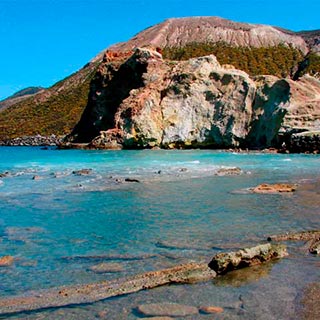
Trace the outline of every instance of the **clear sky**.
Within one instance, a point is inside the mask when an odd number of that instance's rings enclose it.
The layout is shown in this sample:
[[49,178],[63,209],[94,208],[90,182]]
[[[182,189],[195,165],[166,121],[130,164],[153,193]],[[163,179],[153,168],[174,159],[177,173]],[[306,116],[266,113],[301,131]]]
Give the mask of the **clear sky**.
[[79,69],[98,53],[114,43],[127,40],[140,31],[150,26],[172,17],[201,16],[217,16],[241,22],[259,23],[279,26],[296,31],[305,30],[320,29],[320,0],[187,0],[0,0],[0,100],[23,88],[31,86],[41,86],[48,87]]

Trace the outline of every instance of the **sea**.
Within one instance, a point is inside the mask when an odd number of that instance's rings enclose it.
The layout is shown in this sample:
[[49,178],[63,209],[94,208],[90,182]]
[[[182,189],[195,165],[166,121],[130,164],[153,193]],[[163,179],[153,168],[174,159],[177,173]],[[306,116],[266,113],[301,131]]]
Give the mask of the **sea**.
[[[240,152],[209,150],[59,150],[54,148],[28,147],[0,147],[0,256],[9,255],[15,257],[12,266],[0,267],[0,299],[49,288],[78,284],[84,284],[125,277],[171,267],[181,263],[209,261],[216,254],[265,243],[268,236],[293,232],[320,229],[320,155],[292,154],[274,154],[259,152]],[[137,309],[141,304],[171,302],[192,306],[220,306],[225,312],[214,315],[214,319],[302,319],[305,311],[304,297],[320,279],[320,257],[309,254],[303,242],[288,242],[289,256],[260,266],[239,270],[207,282],[184,285],[171,285],[113,298],[91,304],[57,308],[28,313],[0,316],[0,319],[140,319],[145,317]],[[255,194],[249,189],[263,183],[297,183],[297,191],[290,193],[268,194]],[[182,319],[213,319],[212,315],[199,313]],[[111,268],[105,272],[98,272],[94,267],[102,263],[110,264]],[[230,174],[229,168],[240,168],[239,174]]]

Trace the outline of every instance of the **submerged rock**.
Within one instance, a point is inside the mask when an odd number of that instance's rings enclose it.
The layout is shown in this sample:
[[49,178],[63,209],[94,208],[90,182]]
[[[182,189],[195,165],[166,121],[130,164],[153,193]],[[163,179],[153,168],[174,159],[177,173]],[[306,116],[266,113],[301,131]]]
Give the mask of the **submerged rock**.
[[89,270],[94,272],[97,273],[109,273],[120,272],[124,270],[122,265],[118,263],[102,263],[89,267]]
[[138,306],[137,310],[139,312],[145,316],[164,316],[181,317],[198,314],[198,308],[191,306],[174,303],[154,303],[150,304],[146,304]]
[[230,271],[246,267],[251,266],[257,265],[275,258],[280,258],[288,255],[287,251],[285,246],[281,245],[272,245],[270,243],[266,244],[259,245],[255,247],[247,248],[237,251],[238,252],[221,253],[214,256],[208,266],[218,274],[224,274]]
[[252,192],[257,193],[267,194],[272,193],[280,193],[293,192],[295,191],[297,186],[294,184],[261,184],[251,189]]
[[223,308],[215,306],[202,306],[199,308],[200,312],[207,314],[221,313],[225,310]]

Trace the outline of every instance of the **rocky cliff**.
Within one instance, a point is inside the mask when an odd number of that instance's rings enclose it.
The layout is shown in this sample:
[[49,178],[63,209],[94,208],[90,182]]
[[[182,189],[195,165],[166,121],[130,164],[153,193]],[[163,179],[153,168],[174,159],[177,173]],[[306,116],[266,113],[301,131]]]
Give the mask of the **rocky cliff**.
[[320,81],[310,76],[304,76],[298,81],[287,79],[280,79],[274,76],[264,76],[250,77],[244,72],[227,65],[221,65],[213,55],[191,59],[186,61],[165,61],[159,52],[144,48],[135,50],[132,56],[122,63],[115,63],[106,56],[105,61],[100,67],[91,85],[88,105],[80,121],[68,138],[68,142],[91,142],[91,146],[111,148],[122,146],[126,148],[145,148],[158,146],[163,148],[190,147],[212,147],[217,148],[240,147],[259,148],[273,146],[279,142],[279,134],[306,131],[315,131],[320,129]]

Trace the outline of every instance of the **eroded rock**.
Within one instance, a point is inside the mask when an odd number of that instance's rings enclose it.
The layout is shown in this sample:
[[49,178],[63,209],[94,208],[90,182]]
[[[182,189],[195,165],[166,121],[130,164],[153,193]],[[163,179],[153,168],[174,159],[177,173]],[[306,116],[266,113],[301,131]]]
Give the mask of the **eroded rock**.
[[259,245],[255,247],[247,248],[237,251],[238,252],[221,253],[214,256],[208,266],[218,274],[224,274],[230,271],[246,267],[257,265],[275,258],[281,258],[287,256],[288,254],[284,245],[272,245],[270,243],[266,244]]

